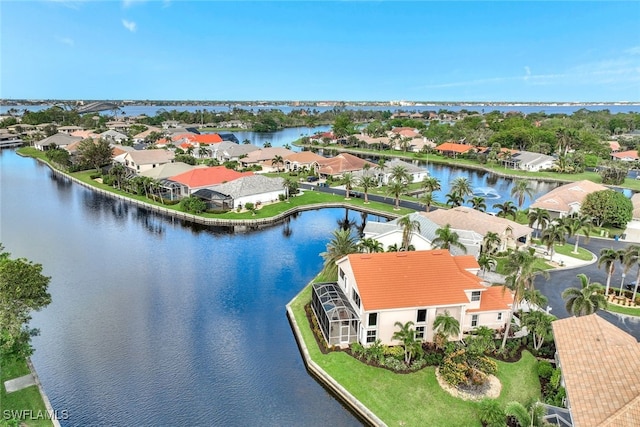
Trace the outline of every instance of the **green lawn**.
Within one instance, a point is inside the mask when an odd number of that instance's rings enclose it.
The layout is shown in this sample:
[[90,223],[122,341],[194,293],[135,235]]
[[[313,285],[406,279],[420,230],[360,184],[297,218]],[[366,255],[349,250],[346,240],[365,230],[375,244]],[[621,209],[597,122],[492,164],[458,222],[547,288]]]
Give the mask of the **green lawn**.
[[564,255],[572,257],[578,259],[586,261],[591,261],[593,258],[592,253],[581,247],[578,248],[578,252],[577,254],[573,252],[574,248],[574,244],[564,244],[562,245],[555,245],[555,253]]
[[[408,426],[481,426],[477,414],[478,404],[453,397],[439,387],[436,379],[434,367],[428,367],[412,374],[396,374],[384,369],[371,367],[360,362],[342,352],[336,352],[323,355],[319,350],[308,324],[304,311],[304,305],[311,299],[311,287],[309,286],[291,303],[294,314],[312,359],[337,381],[389,426],[401,425]],[[536,359],[529,353],[524,353],[522,359],[515,363],[498,362],[498,376],[503,386],[499,401],[504,406],[508,401],[517,400],[525,404],[540,397],[540,385],[535,370]]]
[[617,305],[612,304],[608,304],[606,310],[609,311],[622,314],[633,316],[639,316],[640,318],[640,308],[636,307],[625,307]]
[[[30,371],[25,360],[21,359],[3,358],[1,362],[0,377],[1,377],[0,394],[0,417],[6,411],[14,411],[31,410],[34,415],[46,413],[46,408],[36,385],[21,390],[8,394],[5,392],[4,382],[30,373]],[[50,426],[53,424],[48,420],[29,420],[20,425],[33,426]]]

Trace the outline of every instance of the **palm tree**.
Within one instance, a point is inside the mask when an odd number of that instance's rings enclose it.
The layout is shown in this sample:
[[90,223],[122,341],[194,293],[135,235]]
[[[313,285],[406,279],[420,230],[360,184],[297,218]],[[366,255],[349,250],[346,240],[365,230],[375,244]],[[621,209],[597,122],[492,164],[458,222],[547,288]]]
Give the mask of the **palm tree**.
[[445,313],[437,315],[435,319],[433,324],[433,328],[434,332],[438,333],[442,333],[447,339],[450,337],[458,337],[460,333],[460,325],[459,321],[450,315],[448,311],[445,311]]
[[562,297],[565,301],[565,306],[568,312],[576,316],[580,316],[592,314],[599,309],[603,309],[607,307],[606,297],[598,292],[602,285],[599,283],[590,283],[588,278],[585,274],[581,273],[576,276],[581,281],[581,288],[572,287],[565,289],[562,293]]
[[350,192],[355,185],[356,183],[356,179],[353,175],[353,174],[348,172],[344,174],[342,179],[342,183],[345,187],[345,199],[349,199],[350,197]]
[[521,427],[541,427],[545,425],[543,418],[545,414],[545,408],[537,402],[532,403],[529,409],[528,409],[519,402],[513,401],[507,404],[505,411],[506,415],[514,417]]
[[541,274],[548,278],[548,273],[535,265],[536,257],[527,251],[513,251],[508,256],[504,268],[506,275],[505,288],[509,288],[513,291],[514,303],[510,312],[508,321],[507,321],[501,348],[504,349],[513,317],[514,312],[524,298],[527,290],[532,290],[535,276]]
[[393,180],[387,187],[387,194],[392,195],[395,199],[395,205],[394,209],[399,211],[399,198],[401,194],[403,194],[407,187],[407,184],[401,181],[397,181]]
[[412,234],[415,232],[420,232],[420,222],[416,220],[411,219],[409,215],[403,217],[398,220],[398,224],[402,227],[403,231],[402,240],[402,246],[403,250],[407,251],[409,247],[411,240]]
[[495,253],[500,248],[501,240],[498,233],[489,231],[485,235],[483,239],[482,246],[482,252],[489,254]]
[[580,215],[579,213],[575,213],[563,219],[563,224],[567,233],[569,238],[575,236],[575,243],[573,253],[578,253],[579,237],[579,232],[582,232],[587,240],[593,228],[593,220],[590,216],[584,215]]
[[516,197],[518,204],[518,208],[521,208],[524,203],[526,196],[533,197],[533,189],[530,185],[530,181],[522,179],[523,180],[517,180],[512,188],[510,193],[512,197]]
[[333,233],[333,239],[326,245],[327,251],[320,254],[324,261],[324,266],[321,274],[328,280],[333,280],[337,279],[337,267],[336,262],[347,255],[358,252],[358,245],[351,233],[351,230],[336,229]]
[[288,202],[291,194],[295,194],[296,191],[297,193],[298,188],[298,184],[294,179],[290,178],[285,178],[283,182],[283,186],[286,192],[286,201]]
[[523,299],[527,301],[530,305],[535,305],[542,309],[547,306],[548,298],[542,294],[539,290],[531,288],[533,289],[526,289],[524,292],[524,297]]
[[550,217],[549,213],[546,209],[538,208],[533,208],[528,211],[527,216],[529,220],[529,226],[533,227],[535,224],[538,236],[540,235],[540,230],[545,228],[550,222]]
[[429,176],[424,178],[421,184],[421,187],[430,193],[441,190],[441,184],[439,179],[434,177]]
[[623,249],[617,250],[610,248],[603,248],[600,252],[600,256],[597,264],[598,268],[602,267],[604,265],[607,272],[607,279],[605,289],[605,295],[609,295],[610,282],[613,274],[615,270],[615,265],[616,261],[624,262],[625,256],[625,252]]
[[485,398],[480,401],[479,406],[479,417],[484,426],[491,427],[506,426],[506,415],[502,408],[500,403],[495,399],[491,399]]
[[485,200],[485,198],[480,196],[476,196],[467,201],[471,206],[474,209],[482,212],[486,211],[487,206]]
[[393,334],[392,339],[401,341],[404,349],[404,360],[406,365],[409,365],[414,354],[420,353],[422,349],[421,344],[416,338],[415,330],[411,327],[415,324],[411,320],[403,324],[400,322],[395,322],[395,326],[400,329]]
[[555,252],[555,244],[559,243],[562,244],[566,243],[565,232],[562,226],[556,223],[553,223],[545,229],[541,235],[541,241],[546,247],[549,254],[549,261],[552,262],[552,259]]
[[462,205],[464,202],[464,197],[459,195],[455,193],[447,193],[445,197],[446,197],[446,205],[453,207],[457,207]]
[[487,270],[491,271],[490,270],[496,267],[497,263],[496,259],[493,257],[484,253],[482,253],[479,257],[477,261],[480,267],[484,277]]
[[634,289],[631,301],[635,301],[636,295],[637,295],[638,285],[640,278],[640,245],[631,245],[626,248],[624,256],[624,262],[628,269],[635,265],[638,267],[638,270],[634,284]]
[[276,166],[278,172],[280,172],[280,165],[283,164],[284,164],[284,160],[282,156],[280,155],[275,155],[272,160],[271,164]]
[[418,200],[420,204],[424,205],[425,207],[426,212],[429,212],[431,207],[434,202],[434,198],[432,193],[430,192],[425,192],[420,196]]
[[498,209],[498,213],[496,215],[499,217],[506,218],[511,215],[515,221],[517,214],[517,207],[510,200],[503,203],[497,203],[493,205],[493,209]]
[[368,198],[368,190],[371,188],[375,187],[377,183],[374,177],[369,175],[365,175],[359,179],[359,185],[363,188],[364,198],[364,203],[367,204],[369,203]]
[[453,180],[451,186],[450,193],[460,196],[463,198],[467,196],[472,194],[472,190],[471,183],[469,179],[465,177],[458,177]]
[[378,240],[371,238],[366,238],[361,240],[359,246],[362,252],[369,253],[375,253],[384,252],[384,249],[382,245]]
[[457,232],[451,230],[450,224],[446,224],[444,227],[437,229],[435,233],[437,237],[433,239],[432,246],[435,248],[445,249],[450,251],[451,247],[455,247],[461,250],[465,253],[467,252],[467,248],[459,240],[459,236]]
[[406,167],[402,165],[397,165],[392,168],[390,175],[390,178],[395,181],[400,182],[407,184],[411,181],[411,177]]
[[205,157],[209,155],[209,151],[206,145],[200,145],[198,150],[198,154],[200,158]]
[[532,335],[534,349],[539,351],[544,343],[545,337],[549,335],[551,331],[551,323],[554,319],[554,317],[545,313],[545,312],[537,310],[531,310],[531,311],[524,313],[522,317],[523,322],[522,323]]

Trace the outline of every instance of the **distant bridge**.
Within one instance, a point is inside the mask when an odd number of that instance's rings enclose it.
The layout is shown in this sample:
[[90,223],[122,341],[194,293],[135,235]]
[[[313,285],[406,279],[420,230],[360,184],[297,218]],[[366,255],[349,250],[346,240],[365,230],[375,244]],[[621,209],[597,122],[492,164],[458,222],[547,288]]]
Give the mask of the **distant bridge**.
[[77,108],[77,112],[80,114],[95,112],[118,109],[120,107],[114,103],[102,102],[98,101],[96,102],[92,102]]

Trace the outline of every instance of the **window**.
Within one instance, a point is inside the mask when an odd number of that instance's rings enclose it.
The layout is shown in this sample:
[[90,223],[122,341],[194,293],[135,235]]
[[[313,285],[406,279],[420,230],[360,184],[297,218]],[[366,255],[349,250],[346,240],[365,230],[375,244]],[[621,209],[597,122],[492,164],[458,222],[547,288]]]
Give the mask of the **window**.
[[352,290],[352,298],[354,302],[357,306],[359,309],[360,307],[360,298],[358,294],[355,290]]
[[375,330],[367,330],[366,342],[369,343],[373,343],[376,341],[377,335],[377,331]]
[[472,315],[471,325],[472,327],[476,327],[478,324],[478,315]]
[[368,320],[368,326],[376,326],[377,324],[377,313],[369,313]]
[[345,274],[343,270],[341,268],[339,272],[340,278],[340,279],[344,279]]
[[416,322],[418,323],[425,322],[426,320],[426,316],[427,310],[425,309],[419,309],[417,312],[417,317]]
[[498,312],[497,320],[500,321],[501,321],[503,317],[503,313],[501,311],[499,314]]
[[480,301],[480,299],[481,291],[473,291],[471,297],[471,301]]
[[424,339],[425,331],[425,327],[423,326],[417,326],[415,330],[415,338],[418,339]]

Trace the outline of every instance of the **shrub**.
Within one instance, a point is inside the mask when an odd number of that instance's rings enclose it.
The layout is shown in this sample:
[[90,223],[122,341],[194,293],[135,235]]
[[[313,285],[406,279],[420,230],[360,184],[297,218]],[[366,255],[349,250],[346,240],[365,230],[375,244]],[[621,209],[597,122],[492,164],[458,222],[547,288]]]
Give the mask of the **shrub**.
[[385,367],[391,369],[395,371],[403,371],[407,369],[407,366],[405,365],[403,360],[399,360],[395,357],[392,356],[384,358],[383,365]]
[[432,366],[438,366],[442,363],[444,356],[442,353],[434,352],[427,352],[429,353],[425,353],[422,360],[424,361],[425,365]]
[[549,382],[555,391],[556,390],[561,386],[560,385],[560,378],[562,374],[559,369],[554,369],[550,379],[549,378]]
[[365,347],[360,344],[361,343],[355,342],[350,345],[350,349],[353,355],[357,357],[358,358],[362,358],[364,355],[366,351]]
[[404,349],[400,346],[385,346],[383,350],[383,354],[388,357],[393,357],[400,360],[404,361]]
[[549,379],[552,375],[554,371],[554,369],[550,362],[546,361],[539,361],[537,365],[537,373],[540,378]]
[[480,421],[487,427],[501,427],[506,426],[506,415],[500,406],[499,402],[494,399],[488,399],[482,399],[479,404],[479,413]]

